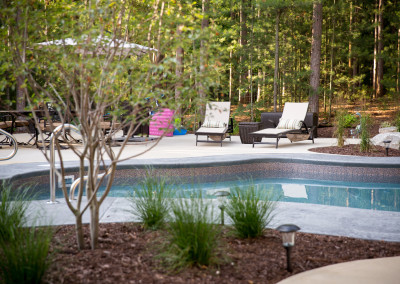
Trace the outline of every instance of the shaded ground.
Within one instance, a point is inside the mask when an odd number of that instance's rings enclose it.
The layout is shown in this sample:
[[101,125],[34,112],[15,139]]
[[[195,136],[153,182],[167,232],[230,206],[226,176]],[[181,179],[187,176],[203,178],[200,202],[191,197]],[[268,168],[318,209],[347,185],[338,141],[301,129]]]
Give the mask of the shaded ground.
[[292,258],[293,273],[286,272],[286,254],[281,244],[281,238],[278,232],[271,230],[265,231],[264,236],[256,239],[245,240],[229,237],[225,229],[222,238],[225,245],[224,251],[228,259],[223,265],[211,267],[193,267],[185,269],[178,273],[171,273],[162,268],[156,257],[158,244],[166,236],[166,231],[145,231],[137,224],[101,224],[100,240],[99,249],[78,251],[75,242],[74,226],[64,226],[58,227],[53,244],[54,257],[52,266],[46,275],[45,279],[47,283],[275,283],[294,274],[327,265],[354,260],[393,256],[400,256],[400,243],[391,243],[379,241],[371,241],[349,238],[298,233],[296,239],[296,245],[293,249]]

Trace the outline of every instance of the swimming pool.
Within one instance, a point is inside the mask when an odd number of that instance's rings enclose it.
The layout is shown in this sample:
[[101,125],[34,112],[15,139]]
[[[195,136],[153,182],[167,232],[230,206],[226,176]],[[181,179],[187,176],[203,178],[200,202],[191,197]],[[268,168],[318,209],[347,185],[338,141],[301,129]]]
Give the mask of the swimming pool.
[[[289,202],[335,206],[373,210],[390,211],[400,212],[400,184],[347,182],[281,178],[279,179],[263,178],[265,179],[243,179],[218,182],[196,183],[181,183],[174,186],[173,189],[175,196],[183,196],[187,197],[201,191],[204,198],[215,198],[214,193],[220,190],[228,190],[236,186],[242,187],[246,187],[254,184],[257,190],[268,192],[274,201]],[[126,185],[114,185],[109,194],[110,197],[127,197],[132,190],[132,186]],[[48,199],[49,195],[48,191],[42,191],[38,199]],[[57,189],[56,198],[63,198],[61,190]]]

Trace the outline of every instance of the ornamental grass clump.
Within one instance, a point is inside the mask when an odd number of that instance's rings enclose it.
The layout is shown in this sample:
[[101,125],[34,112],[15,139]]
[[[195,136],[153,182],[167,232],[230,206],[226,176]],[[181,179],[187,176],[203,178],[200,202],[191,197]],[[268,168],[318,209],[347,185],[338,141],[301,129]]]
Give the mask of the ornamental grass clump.
[[369,115],[364,114],[361,118],[360,125],[360,151],[363,152],[368,152],[371,150],[372,144],[370,137],[371,119]]
[[338,147],[342,147],[344,146],[345,138],[345,129],[348,123],[347,116],[348,118],[348,114],[347,111],[343,110],[341,110],[336,113],[334,124],[335,126],[334,137],[337,138],[337,145]]
[[396,115],[394,123],[397,129],[397,132],[400,132],[400,111],[398,111]]
[[154,230],[163,226],[169,217],[171,191],[172,185],[166,177],[159,176],[155,175],[153,171],[148,171],[144,179],[137,184],[130,196],[132,210],[130,212],[141,220],[145,228]]
[[43,228],[27,227],[25,216],[29,204],[29,200],[32,200],[32,196],[28,194],[28,190],[17,189],[13,190],[10,184],[2,183],[0,191],[0,283],[41,283],[44,274],[50,264],[49,257],[49,249],[53,233],[50,227]]
[[236,235],[241,238],[252,238],[261,236],[266,226],[272,221],[276,203],[272,201],[268,193],[263,189],[257,190],[255,184],[251,184],[245,187],[235,187],[230,190],[231,194],[230,198],[226,204],[225,211],[233,223],[233,227]]
[[220,259],[220,242],[219,238],[220,234],[220,228],[214,221],[213,212],[210,201],[204,200],[201,195],[197,195],[190,198],[179,198],[174,201],[172,205],[173,219],[168,228],[169,236],[165,252],[160,255],[165,265],[174,270],[180,269],[184,267],[196,265],[201,266],[207,266],[219,263]]
[[24,190],[20,188],[13,190],[11,184],[3,182],[0,186],[0,240],[6,242],[10,241],[16,236],[18,229],[22,227],[25,223],[25,217],[24,217],[28,207],[28,199],[29,201],[28,189]]
[[0,241],[0,283],[42,283],[43,276],[50,265],[49,249],[53,233],[52,229],[48,227],[39,228],[32,227],[28,228],[20,228],[17,235],[13,239],[8,241],[9,242]]

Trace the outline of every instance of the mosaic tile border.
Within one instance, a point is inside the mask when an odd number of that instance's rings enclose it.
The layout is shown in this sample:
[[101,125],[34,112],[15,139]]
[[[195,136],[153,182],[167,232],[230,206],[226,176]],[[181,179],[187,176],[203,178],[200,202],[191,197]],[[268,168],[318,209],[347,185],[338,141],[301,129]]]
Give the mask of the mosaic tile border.
[[[219,165],[194,167],[197,165],[182,166],[172,165],[155,165],[153,168],[155,174],[163,176],[176,177],[185,182],[218,182],[236,179],[261,178],[282,178],[303,179],[333,181],[363,182],[366,183],[391,183],[400,184],[400,168],[386,168],[360,167],[337,165],[325,165],[294,162],[247,162],[233,163],[230,165]],[[144,165],[140,166],[136,166],[124,167],[116,172],[114,181],[114,185],[124,185],[133,183],[137,180],[145,176],[148,167]],[[15,185],[28,184],[37,184],[39,188],[49,184],[49,175],[37,175],[24,178],[17,178],[13,181]],[[67,175],[74,175],[77,179],[78,172],[69,171]]]

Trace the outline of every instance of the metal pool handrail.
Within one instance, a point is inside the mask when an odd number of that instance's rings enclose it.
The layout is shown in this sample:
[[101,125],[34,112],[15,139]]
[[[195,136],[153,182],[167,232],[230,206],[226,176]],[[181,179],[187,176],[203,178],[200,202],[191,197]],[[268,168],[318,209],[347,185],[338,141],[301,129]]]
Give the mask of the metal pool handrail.
[[[77,178],[72,184],[70,188],[70,192],[69,197],[70,200],[74,200],[75,199],[74,194],[76,187],[80,184],[81,180],[81,178]],[[110,168],[104,173],[98,174],[97,178],[98,180],[109,175],[111,171],[111,168]],[[85,182],[88,178],[88,176],[84,176],[83,179]]]
[[[71,124],[64,124],[55,128],[53,132],[50,137],[50,194],[50,201],[47,203],[52,204],[57,203],[55,191],[56,191],[56,175],[57,173],[60,180],[64,177],[61,174],[56,172],[55,167],[55,151],[54,142],[57,138],[62,132],[62,130],[72,129],[77,133],[79,133],[79,129],[75,126]],[[79,178],[73,182],[70,189],[70,200],[74,200],[74,193],[75,189],[79,184],[82,180]],[[111,168],[106,172],[98,175],[97,178],[100,179],[110,174]],[[84,181],[88,179],[88,176],[84,176]]]
[[54,204],[52,203],[57,203],[55,199],[56,185],[56,172],[61,180],[63,178],[60,173],[57,173],[55,167],[55,151],[54,142],[58,137],[61,134],[62,130],[72,129],[74,131],[79,134],[79,130],[75,125],[69,124],[62,124],[54,129],[53,132],[50,137],[50,145],[49,143],[50,151],[50,201],[47,203]]
[[7,138],[5,139],[10,139],[10,143],[12,143],[13,148],[13,152],[7,156],[5,157],[0,157],[0,161],[3,161],[8,160],[14,157],[16,154],[18,150],[18,146],[17,141],[13,135],[2,129],[0,129],[0,133],[6,136]]

